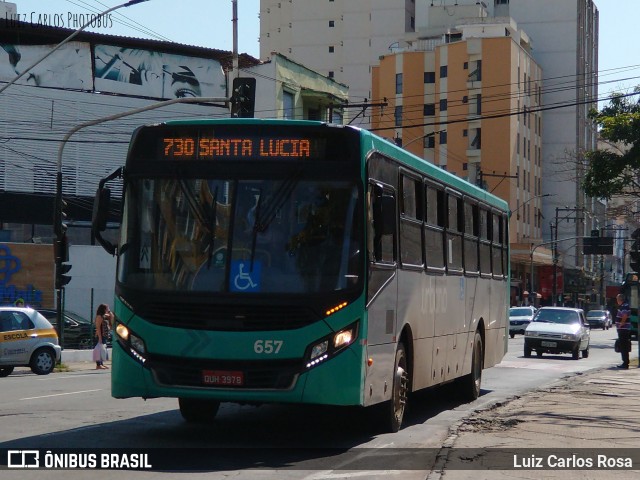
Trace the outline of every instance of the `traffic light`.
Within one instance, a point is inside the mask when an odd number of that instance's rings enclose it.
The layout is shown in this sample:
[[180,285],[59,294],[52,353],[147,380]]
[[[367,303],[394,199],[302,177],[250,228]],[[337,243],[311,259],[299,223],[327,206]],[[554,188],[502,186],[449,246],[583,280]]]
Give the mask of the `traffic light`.
[[58,238],[65,234],[67,227],[66,223],[67,215],[66,211],[68,204],[64,200],[61,195],[57,195],[56,198],[54,208],[54,232]]
[[231,118],[253,118],[254,116],[256,92],[256,79],[251,77],[238,77],[233,80],[231,103]]
[[72,267],[70,264],[61,264],[58,266],[56,266],[56,270],[55,289],[61,289],[71,281],[71,275],[65,275],[69,272]]
[[633,272],[640,272],[640,240],[635,240],[631,246],[630,255],[630,267]]
[[55,272],[55,289],[61,289],[71,281],[71,276],[66,274],[71,270],[72,266],[68,264],[69,258],[68,239],[65,233],[54,241]]

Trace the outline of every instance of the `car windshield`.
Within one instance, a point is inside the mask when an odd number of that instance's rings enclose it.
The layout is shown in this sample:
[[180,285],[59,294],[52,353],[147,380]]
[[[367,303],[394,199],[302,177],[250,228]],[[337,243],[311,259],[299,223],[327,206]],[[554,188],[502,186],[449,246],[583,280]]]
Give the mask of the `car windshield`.
[[529,308],[514,308],[510,309],[509,314],[511,316],[531,316],[533,311]]
[[547,310],[540,310],[537,314],[533,321],[536,322],[543,322],[550,323],[567,324],[580,323],[580,318],[577,312],[573,311],[565,310],[558,310],[551,309]]
[[595,310],[587,313],[587,317],[601,317],[606,316],[606,312],[604,311],[599,310]]
[[85,324],[92,323],[88,319],[83,317],[76,313],[68,310],[65,310],[65,315],[79,323],[87,323]]

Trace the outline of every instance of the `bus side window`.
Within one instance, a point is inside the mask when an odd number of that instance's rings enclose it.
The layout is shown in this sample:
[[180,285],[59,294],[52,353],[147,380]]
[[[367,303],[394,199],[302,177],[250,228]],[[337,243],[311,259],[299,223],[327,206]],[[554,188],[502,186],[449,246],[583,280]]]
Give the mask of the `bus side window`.
[[425,186],[425,199],[426,203],[425,214],[425,254],[427,269],[442,272],[445,266],[444,257],[444,226],[445,222],[444,207],[444,192],[428,183]]
[[492,221],[492,256],[491,254],[492,262],[492,269],[494,277],[498,278],[502,277],[504,273],[503,268],[503,238],[502,217],[495,213],[490,214]]
[[478,217],[478,207],[477,205],[466,200],[464,204],[464,263],[465,273],[473,275],[477,275],[479,271],[478,268],[478,236],[479,232]]
[[396,217],[397,217],[395,200],[395,196],[389,190],[383,189],[380,185],[376,185],[373,190],[372,206],[373,240],[373,254],[374,261],[381,263],[394,263],[395,259]]
[[479,235],[480,239],[480,273],[484,276],[491,276],[491,236],[490,232],[491,228],[490,219],[490,214],[486,209],[480,208],[480,231]]
[[422,181],[408,175],[402,174],[401,188],[400,219],[400,260],[403,266],[408,265],[423,268],[423,262],[422,227],[423,214],[422,189]]

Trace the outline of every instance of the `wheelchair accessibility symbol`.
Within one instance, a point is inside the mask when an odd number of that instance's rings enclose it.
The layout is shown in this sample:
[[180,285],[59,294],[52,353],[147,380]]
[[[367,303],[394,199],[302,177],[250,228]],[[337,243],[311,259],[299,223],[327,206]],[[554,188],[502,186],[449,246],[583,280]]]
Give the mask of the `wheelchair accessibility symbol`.
[[238,292],[254,292],[260,290],[260,286],[262,266],[261,262],[257,261],[253,261],[253,268],[251,271],[251,261],[232,261],[231,267],[230,284],[230,290]]

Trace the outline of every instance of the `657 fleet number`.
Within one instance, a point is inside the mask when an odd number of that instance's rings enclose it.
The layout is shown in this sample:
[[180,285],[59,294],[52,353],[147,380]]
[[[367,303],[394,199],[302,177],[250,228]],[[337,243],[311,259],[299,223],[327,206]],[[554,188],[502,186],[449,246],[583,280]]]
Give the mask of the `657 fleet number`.
[[254,344],[254,352],[257,354],[277,354],[280,350],[283,344],[283,340],[257,340]]

